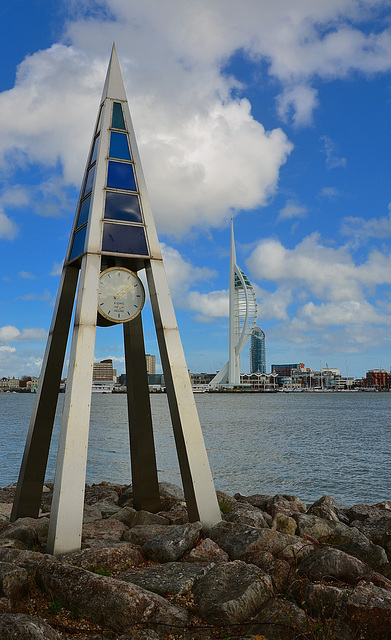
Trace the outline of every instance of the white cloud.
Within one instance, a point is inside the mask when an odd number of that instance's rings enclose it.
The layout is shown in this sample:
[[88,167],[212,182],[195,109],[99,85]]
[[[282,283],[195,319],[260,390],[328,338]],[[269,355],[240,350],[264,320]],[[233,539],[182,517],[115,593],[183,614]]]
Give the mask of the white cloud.
[[18,232],[18,226],[9,218],[2,212],[0,210],[0,239],[13,240]]
[[178,250],[163,243],[161,243],[162,254],[166,273],[171,295],[178,303],[182,305],[191,285],[197,283],[208,280],[215,275],[214,271],[206,267],[202,268],[196,267],[182,257]]
[[26,342],[35,341],[44,342],[47,338],[47,331],[42,328],[29,328],[20,330],[16,327],[11,325],[6,325],[1,327],[0,328],[0,342],[4,343],[13,342]]
[[30,272],[26,271],[21,271],[20,273],[19,271],[19,276],[24,279],[35,279],[36,277],[35,275]]
[[307,208],[294,200],[288,200],[285,206],[279,212],[277,220],[280,221],[286,219],[299,218],[305,218],[308,212]]
[[16,352],[16,348],[15,347],[11,347],[8,345],[2,345],[4,346],[0,346],[0,352],[5,353],[12,353]]
[[293,124],[298,127],[310,124],[312,120],[312,114],[318,103],[317,91],[308,86],[298,85],[299,86],[287,87],[279,97],[277,108],[280,116],[285,122],[291,116],[293,120]]
[[361,217],[347,216],[343,218],[341,226],[341,233],[344,235],[353,237],[356,242],[359,243],[365,242],[371,238],[386,238],[391,236],[391,206],[390,203],[388,207],[390,212],[387,216],[365,219]]
[[220,291],[214,291],[207,293],[202,293],[195,291],[189,292],[186,302],[188,309],[198,312],[200,317],[215,318],[227,318],[229,310],[229,296],[228,291],[224,290]]
[[326,156],[326,165],[329,169],[341,167],[346,167],[346,158],[339,157],[338,152],[338,147],[336,143],[327,136],[323,136],[322,140],[324,147],[322,150]]

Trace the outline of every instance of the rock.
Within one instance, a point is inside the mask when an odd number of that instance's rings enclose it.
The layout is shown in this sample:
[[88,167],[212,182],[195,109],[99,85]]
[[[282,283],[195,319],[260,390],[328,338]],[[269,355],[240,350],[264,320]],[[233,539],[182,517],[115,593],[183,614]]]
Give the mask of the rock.
[[193,548],[185,559],[188,562],[201,562],[216,563],[225,562],[229,561],[229,557],[227,553],[221,549],[218,545],[209,538],[205,538],[194,548]]
[[197,579],[193,591],[196,604],[201,615],[214,624],[219,625],[240,623],[249,619],[272,595],[272,585],[270,577],[257,567],[238,561],[213,566],[204,576]]
[[297,514],[293,516],[298,525],[297,534],[301,536],[309,536],[323,543],[331,544],[335,547],[360,559],[376,569],[387,563],[388,560],[387,555],[382,547],[374,544],[362,533],[356,528],[352,526],[348,526],[338,520],[325,520],[317,516],[308,514]]
[[0,547],[0,561],[14,564],[25,569],[29,576],[34,576],[37,565],[42,561],[45,556],[40,552],[28,550],[16,549]]
[[277,513],[282,513],[289,516],[295,514],[299,512],[304,513],[306,510],[306,506],[300,499],[295,496],[276,494],[267,504],[266,509],[269,514],[274,518]]
[[114,519],[119,520],[119,521],[124,523],[127,527],[131,527],[132,518],[134,513],[136,513],[136,510],[131,507],[127,506],[122,508],[117,512],[111,516],[110,517],[109,519]]
[[146,561],[146,557],[142,554],[140,549],[129,543],[121,543],[121,545],[113,547],[109,546],[98,549],[85,549],[81,551],[66,555],[62,557],[63,561],[76,566],[92,571],[96,571],[103,570],[111,572],[124,570],[126,568],[140,565]]
[[141,525],[149,525],[153,524],[164,525],[168,525],[170,524],[168,519],[160,515],[152,513],[142,510],[138,511],[135,511],[129,516],[130,528]]
[[149,540],[143,545],[142,549],[147,558],[156,562],[170,562],[175,561],[182,557],[186,551],[190,550],[195,545],[198,540],[202,526],[200,522],[196,522],[170,527],[168,531]]
[[306,576],[312,580],[323,580],[325,581],[336,580],[354,585],[364,578],[370,580],[374,572],[360,560],[343,552],[338,549],[330,548],[322,548],[315,551],[301,560],[298,569],[300,574]]
[[170,524],[178,525],[179,524],[184,524],[189,521],[188,516],[187,508],[186,503],[178,502],[168,511],[163,511],[159,512],[159,515],[167,519]]
[[248,496],[244,496],[241,494],[235,494],[234,497],[237,500],[243,502],[247,502],[253,506],[265,511],[267,510],[267,506],[274,496],[262,494],[255,494]]
[[147,541],[158,536],[162,534],[167,533],[168,528],[174,528],[169,525],[158,525],[137,525],[126,531],[124,533],[122,537],[123,540],[142,547]]
[[224,551],[226,551],[231,559],[238,559],[258,565],[257,556],[263,554],[266,549],[276,557],[286,546],[296,544],[298,540],[295,536],[291,536],[269,529],[260,529],[244,525],[222,521],[214,526],[210,532],[210,538],[216,542]]
[[[111,500],[106,499],[99,500],[92,505],[95,509],[98,509],[101,513],[101,517],[105,519],[110,517],[119,512],[122,508],[116,503]],[[118,495],[117,497],[117,503],[118,501]]]
[[297,523],[293,518],[282,513],[277,513],[273,520],[272,525],[272,529],[276,530],[282,533],[289,535],[295,535],[297,527]]
[[102,500],[105,500],[113,504],[118,505],[119,501],[119,496],[122,490],[121,485],[112,484],[107,482],[103,482],[98,484],[94,484],[90,486],[86,484],[85,493],[85,504],[92,505]]
[[159,493],[161,501],[161,509],[164,511],[170,510],[176,503],[181,502],[185,502],[185,498],[184,494],[183,489],[176,485],[168,482],[159,482]]
[[36,579],[38,585],[54,599],[58,599],[65,608],[90,621],[108,628],[118,633],[126,633],[132,626],[144,623],[152,627],[157,624],[169,629],[173,626],[184,626],[189,618],[186,610],[177,607],[160,596],[120,580],[96,575],[88,571],[59,561],[43,561],[38,565]]
[[6,527],[0,532],[0,545],[3,546],[3,540],[15,540],[20,544],[19,548],[22,548],[36,550],[40,547],[40,543],[36,529],[32,526],[31,522],[35,519],[27,518],[20,518],[11,523],[7,523]]
[[2,561],[4,562],[0,562],[0,595],[4,596],[14,601],[23,597],[27,592],[29,575],[26,570],[11,563]]
[[383,511],[384,512],[379,512],[371,516],[364,520],[355,520],[351,522],[351,527],[355,527],[370,540],[377,545],[381,545],[385,535],[387,534],[391,534],[391,513]]
[[128,527],[123,523],[118,520],[110,519],[106,519],[93,522],[83,525],[82,536],[82,540],[84,541],[92,539],[117,540],[119,541]]
[[249,637],[257,637],[275,640],[296,640],[300,638],[310,638],[315,636],[310,635],[310,627],[307,615],[303,610],[294,603],[280,598],[274,598],[269,600],[259,613],[255,616],[247,631],[253,634]]
[[85,504],[84,506],[83,517],[83,524],[87,524],[93,522],[102,518],[102,514],[99,508],[95,505],[89,505]]
[[391,594],[388,592],[370,583],[362,581],[355,587],[348,600],[346,607],[346,615],[345,622],[357,635],[361,640],[384,640],[390,637],[391,623]]
[[43,620],[41,618],[24,614],[16,614],[6,613],[0,615],[0,636],[1,640],[62,640],[62,637]]
[[135,584],[148,590],[161,595],[180,595],[188,593],[192,588],[197,577],[205,574],[208,568],[180,562],[169,562],[164,564],[152,566],[136,570],[124,571],[118,576],[121,580]]
[[329,521],[336,522],[341,521],[345,524],[349,524],[349,518],[347,514],[341,509],[336,501],[328,495],[324,495],[307,509],[307,514],[314,515]]
[[245,502],[236,502],[233,506],[231,511],[223,516],[223,519],[228,522],[235,522],[248,525],[259,528],[268,528],[267,514],[262,511],[258,508],[251,505]]
[[295,585],[293,593],[298,604],[302,603],[307,613],[311,616],[315,617],[319,616],[325,618],[334,619],[342,613],[350,594],[352,593],[352,587],[343,587],[322,583],[311,583],[304,581],[298,581]]
[[12,509],[12,504],[2,503],[0,503],[0,520],[3,521],[9,521]]

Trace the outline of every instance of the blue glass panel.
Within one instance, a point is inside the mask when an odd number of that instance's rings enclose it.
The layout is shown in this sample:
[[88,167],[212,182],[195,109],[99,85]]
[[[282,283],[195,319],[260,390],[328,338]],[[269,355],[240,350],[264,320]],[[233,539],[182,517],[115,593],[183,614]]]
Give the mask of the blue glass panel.
[[145,235],[144,228],[135,226],[106,223],[104,225],[102,247],[102,251],[140,255],[148,255],[148,252]]
[[117,192],[107,192],[106,197],[105,212],[104,216],[106,219],[110,219],[134,222],[142,222],[141,214],[138,197],[137,195],[119,193]]
[[78,219],[77,224],[77,228],[81,227],[83,224],[87,222],[89,214],[91,198],[90,194],[86,199],[81,202],[80,206]]
[[90,166],[94,162],[96,161],[98,148],[99,140],[99,134],[95,139],[91,156],[90,163],[89,162]]
[[85,239],[86,234],[87,226],[85,226],[75,233],[73,243],[69,260],[72,260],[78,256],[83,253],[84,249]]
[[90,191],[92,190],[93,181],[94,177],[95,169],[96,165],[94,165],[88,170],[85,188],[83,194],[84,195],[85,195]]
[[117,162],[109,161],[108,168],[107,187],[110,188],[126,190],[132,191],[136,191],[135,179],[132,165]]
[[115,102],[113,104],[112,124],[112,128],[125,130],[125,125],[124,120],[121,103]]
[[110,149],[109,156],[112,158],[117,158],[126,160],[130,160],[130,155],[127,138],[126,134],[115,132],[111,132],[110,145]]

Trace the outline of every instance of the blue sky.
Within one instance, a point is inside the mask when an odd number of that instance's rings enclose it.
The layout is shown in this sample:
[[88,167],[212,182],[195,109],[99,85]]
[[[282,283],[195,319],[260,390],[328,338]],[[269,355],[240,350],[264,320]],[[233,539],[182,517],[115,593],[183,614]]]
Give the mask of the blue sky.
[[[227,361],[228,316],[229,221],[234,218],[237,260],[254,285],[258,300],[258,324],[266,333],[267,363],[302,362],[314,369],[327,365],[360,377],[370,368],[390,367],[391,252],[391,1],[374,0],[275,0],[164,0],[160,2],[127,0],[4,0],[0,9],[2,67],[0,79],[0,376],[38,375],[41,363],[80,185],[112,45],[116,43],[184,347],[188,367],[195,372],[218,370]],[[97,329],[96,360],[112,357],[119,373],[124,371],[121,327]],[[149,304],[143,312],[147,352],[158,354]],[[248,371],[248,347],[242,354],[242,371]]]

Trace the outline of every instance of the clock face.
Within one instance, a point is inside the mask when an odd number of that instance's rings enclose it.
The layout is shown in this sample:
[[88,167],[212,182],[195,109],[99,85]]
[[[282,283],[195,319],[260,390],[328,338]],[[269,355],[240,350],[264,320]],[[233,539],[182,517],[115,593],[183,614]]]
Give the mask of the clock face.
[[145,292],[142,283],[135,273],[127,269],[120,267],[115,267],[104,270],[100,275],[98,295],[98,310],[101,315],[108,320],[114,323],[123,323],[131,320],[142,310],[145,300]]

